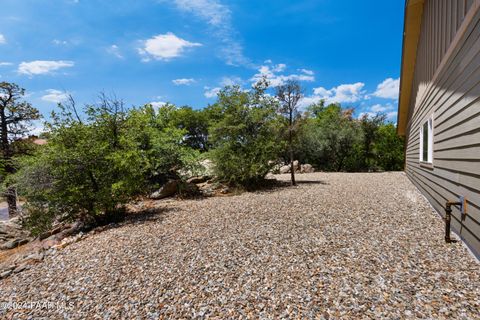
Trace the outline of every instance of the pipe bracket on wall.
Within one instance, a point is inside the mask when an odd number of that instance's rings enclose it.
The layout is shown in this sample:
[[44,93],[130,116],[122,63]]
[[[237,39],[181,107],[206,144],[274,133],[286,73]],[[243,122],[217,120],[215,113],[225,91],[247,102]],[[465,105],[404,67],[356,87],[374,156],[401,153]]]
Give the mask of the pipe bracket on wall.
[[461,213],[461,217],[462,221],[464,221],[466,217],[467,213],[467,200],[464,196],[460,196],[459,199],[460,206],[459,207]]

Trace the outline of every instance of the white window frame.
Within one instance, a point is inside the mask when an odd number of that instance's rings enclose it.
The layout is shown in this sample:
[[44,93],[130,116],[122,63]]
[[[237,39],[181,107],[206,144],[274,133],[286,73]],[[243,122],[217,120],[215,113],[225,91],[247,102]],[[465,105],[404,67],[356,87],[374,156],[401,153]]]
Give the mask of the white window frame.
[[[419,130],[420,135],[419,160],[421,163],[425,163],[432,164],[433,162],[433,115],[423,122],[422,123]],[[427,133],[428,135],[427,141],[428,141],[427,159],[424,159],[424,128],[426,124],[428,127]]]

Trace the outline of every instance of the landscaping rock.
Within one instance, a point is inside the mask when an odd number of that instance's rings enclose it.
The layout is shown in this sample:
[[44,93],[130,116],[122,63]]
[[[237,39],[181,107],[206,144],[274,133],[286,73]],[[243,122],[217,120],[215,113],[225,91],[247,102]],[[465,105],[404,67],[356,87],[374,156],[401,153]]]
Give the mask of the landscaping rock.
[[213,175],[214,177],[214,165],[213,161],[209,160],[210,159],[205,159],[200,162],[200,164],[203,168],[203,175],[212,177]]
[[13,271],[14,270],[8,270],[6,271],[5,271],[1,273],[0,274],[0,279],[3,279],[11,275]]
[[208,176],[199,176],[197,177],[193,177],[187,180],[187,183],[194,184],[200,184],[205,182],[210,179],[209,178]]
[[300,163],[298,160],[295,160],[293,163],[293,165],[295,172],[299,172],[301,168]]
[[19,273],[28,269],[29,267],[29,265],[25,263],[26,264],[22,264],[16,267],[13,271],[13,273]]
[[305,164],[301,165],[301,173],[314,173],[315,171],[315,170],[312,165],[308,164]]
[[8,241],[7,241],[3,243],[0,247],[0,250],[6,250],[13,249],[20,246],[25,244],[29,242],[29,240],[27,239],[16,239]]
[[284,165],[286,166],[282,166],[279,171],[280,173],[281,174],[285,174],[290,173],[291,169],[291,166],[289,165]]
[[157,191],[150,195],[150,198],[153,199],[158,200],[166,198],[174,195],[177,193],[179,184],[180,182],[177,180],[172,180],[170,181],[169,181]]

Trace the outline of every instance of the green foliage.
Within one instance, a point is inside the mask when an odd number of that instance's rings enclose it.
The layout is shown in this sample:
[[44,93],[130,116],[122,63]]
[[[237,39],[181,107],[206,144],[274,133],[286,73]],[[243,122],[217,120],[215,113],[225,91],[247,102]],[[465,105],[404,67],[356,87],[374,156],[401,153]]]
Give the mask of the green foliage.
[[7,187],[10,180],[8,176],[15,172],[15,165],[12,157],[28,153],[33,147],[29,144],[21,141],[30,129],[31,122],[40,118],[40,112],[29,103],[23,100],[25,96],[25,90],[16,84],[7,82],[0,82],[0,182],[2,182],[2,188]]
[[389,170],[401,170],[403,166],[403,140],[396,135],[395,125],[385,122],[385,115],[379,114],[372,117],[363,116],[360,120],[352,119],[353,109],[343,109],[337,103],[326,106],[322,101],[309,107],[307,111],[307,118],[300,132],[296,145],[296,152],[301,162],[313,164],[317,169],[328,171],[366,171]]
[[312,106],[309,110],[314,116],[307,121],[302,130],[302,135],[299,141],[299,148],[298,152],[301,156],[302,162],[306,162],[314,165],[319,169],[330,171],[340,171],[345,170],[352,166],[352,157],[354,156],[355,148],[361,141],[362,134],[357,123],[353,121],[348,114],[344,113],[339,105],[333,104],[326,107],[321,104]]
[[122,206],[134,197],[148,191],[174,174],[176,170],[184,165],[191,153],[181,144],[184,132],[171,126],[168,120],[169,106],[156,113],[150,105],[125,112],[121,103],[115,100],[103,99],[99,106],[88,106],[84,111],[86,115],[86,121],[79,118],[74,108],[62,106],[59,115],[53,113],[48,144],[34,155],[23,159],[21,168],[16,177],[19,193],[27,198],[28,203],[26,207],[30,214],[27,224],[34,231],[38,232],[46,228],[57,219],[69,219],[102,220],[105,216],[114,217],[116,212],[122,212]]
[[377,139],[374,145],[374,152],[376,156],[376,161],[381,168],[388,171],[398,171],[403,170],[404,166],[404,139],[399,137],[396,132],[396,128],[393,124],[389,123],[387,124],[383,124],[379,127],[378,132]]
[[[394,125],[385,122],[385,116],[364,117],[359,120],[352,118],[353,110],[345,110],[335,103],[327,106],[322,102],[311,106],[302,114],[296,107],[301,95],[300,90],[280,90],[280,101],[265,93],[269,86],[263,80],[249,92],[237,86],[224,88],[220,93],[217,102],[202,110],[195,110],[189,107],[178,108],[170,103],[157,109],[150,105],[124,110],[122,102],[102,95],[100,104],[87,106],[79,113],[72,98],[64,105],[59,105],[59,114],[53,113],[44,136],[48,141],[47,145],[33,147],[20,141],[11,145],[11,150],[22,150],[23,157],[18,159],[19,171],[8,179],[10,185],[16,185],[19,193],[28,200],[24,208],[30,213],[24,223],[36,234],[44,232],[57,220],[83,220],[97,222],[122,217],[124,205],[135,197],[155,190],[170,179],[184,178],[201,172],[200,160],[212,159],[217,180],[236,186],[252,188],[260,184],[279,157],[290,158],[293,152],[302,163],[310,163],[320,170],[337,171],[398,170],[403,167],[403,141],[397,137]],[[195,191],[187,184],[180,184],[180,192],[185,195]],[[0,172],[5,172],[5,162],[0,162]]]
[[243,91],[238,87],[228,87],[221,91],[215,107],[221,114],[221,119],[211,127],[212,144],[214,148],[211,153],[215,166],[216,175],[221,180],[231,184],[245,187],[254,186],[262,181],[271,168],[269,161],[277,158],[282,146],[277,140],[278,130],[275,100],[265,95],[266,85],[258,84],[251,93]]
[[172,118],[172,122],[173,126],[179,129],[185,130],[185,134],[183,140],[183,144],[193,149],[203,152],[208,151],[210,146],[208,139],[209,134],[208,130],[209,126],[209,114],[204,110],[193,110],[191,107],[186,106],[178,108]]

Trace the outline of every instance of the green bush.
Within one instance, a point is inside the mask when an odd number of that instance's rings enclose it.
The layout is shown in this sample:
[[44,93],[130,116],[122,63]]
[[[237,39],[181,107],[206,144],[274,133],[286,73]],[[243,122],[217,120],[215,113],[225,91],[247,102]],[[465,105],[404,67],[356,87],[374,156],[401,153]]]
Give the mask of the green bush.
[[252,187],[262,182],[272,166],[269,161],[277,159],[279,153],[284,146],[278,142],[278,119],[276,113],[276,101],[265,94],[266,84],[259,84],[250,92],[243,91],[238,87],[228,87],[221,91],[216,106],[220,110],[221,118],[211,129],[211,134],[213,149],[210,153],[214,162],[216,175],[220,180],[236,186]]
[[26,223],[34,233],[48,229],[55,220],[75,220],[98,221],[115,220],[124,215],[123,205],[134,197],[148,192],[175,174],[176,170],[183,167],[193,155],[188,149],[182,145],[183,131],[175,128],[169,127],[162,112],[155,112],[151,105],[125,112],[121,109],[116,101],[107,101],[98,106],[87,107],[85,111],[87,118],[84,122],[63,106],[59,115],[53,114],[48,144],[31,156],[23,158],[20,162],[20,169],[15,178],[19,193],[27,199],[26,209],[29,214]]
[[385,115],[379,114],[373,116],[364,116],[359,119],[352,118],[353,109],[342,109],[339,104],[333,104],[326,106],[321,102],[309,107],[303,124],[298,135],[295,152],[302,163],[309,163],[319,170],[332,171],[358,171],[399,170],[403,168],[404,157],[403,150],[403,140],[397,136],[395,125],[386,122]]

